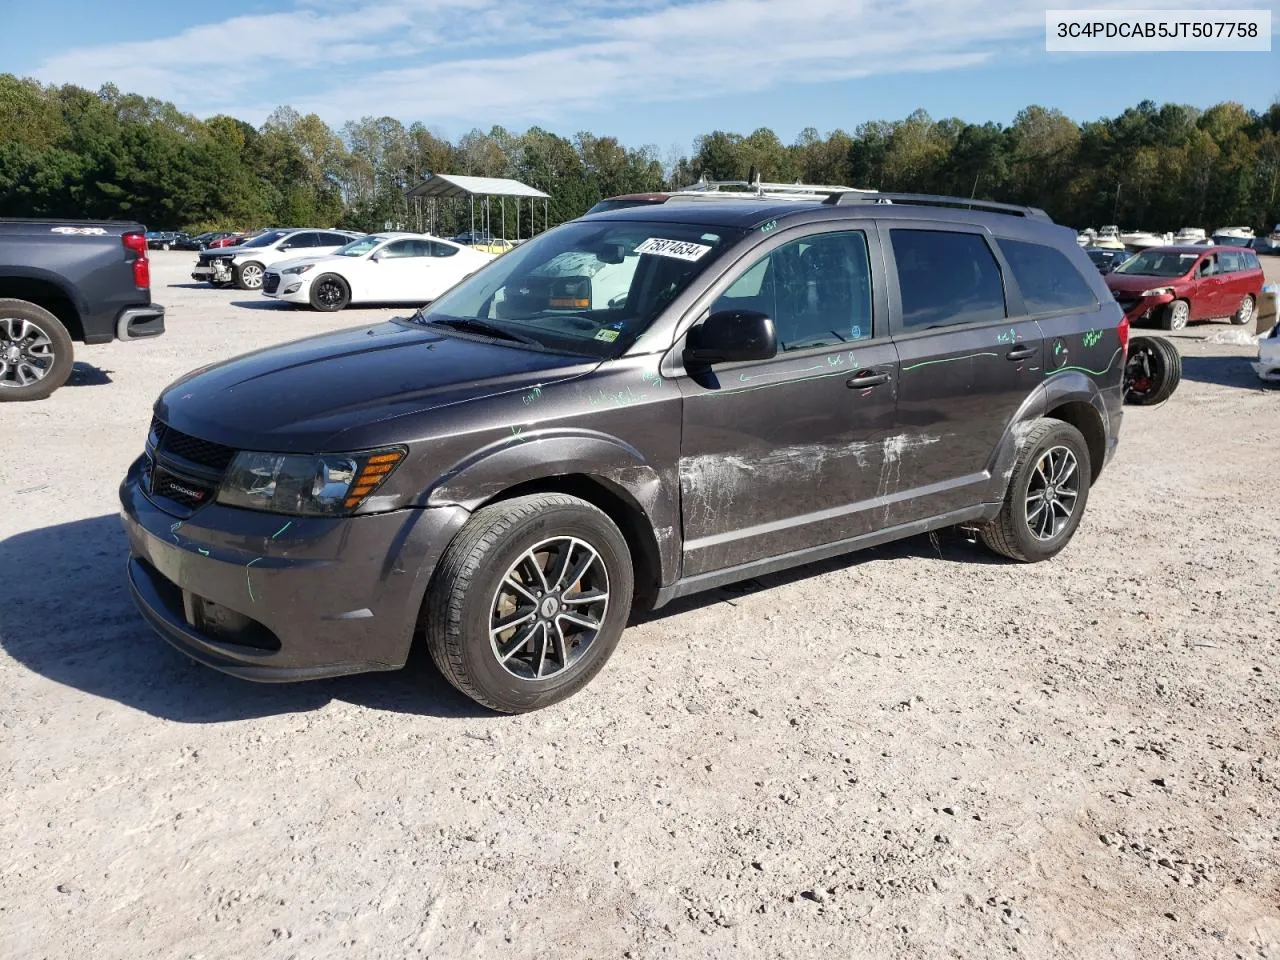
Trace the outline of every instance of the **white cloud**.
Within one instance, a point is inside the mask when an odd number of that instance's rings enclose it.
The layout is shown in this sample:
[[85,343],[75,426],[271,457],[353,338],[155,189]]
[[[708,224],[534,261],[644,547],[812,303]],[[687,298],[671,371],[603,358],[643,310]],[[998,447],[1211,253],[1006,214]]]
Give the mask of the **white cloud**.
[[[587,108],[749,94],[778,87],[862,77],[958,69],[1042,45],[1045,4],[1023,0],[557,0],[382,0],[355,7],[335,0],[299,0],[292,12],[236,17],[191,28],[167,38],[69,51],[44,62],[36,72],[41,80],[94,86],[113,81],[119,88],[174,100],[180,107],[204,114],[224,109],[258,120],[274,105],[288,103],[336,122],[370,114],[480,125],[540,122]],[[1192,6],[1191,0],[1162,0],[1162,6]],[[1090,5],[1126,8],[1132,2],[1095,3]]]

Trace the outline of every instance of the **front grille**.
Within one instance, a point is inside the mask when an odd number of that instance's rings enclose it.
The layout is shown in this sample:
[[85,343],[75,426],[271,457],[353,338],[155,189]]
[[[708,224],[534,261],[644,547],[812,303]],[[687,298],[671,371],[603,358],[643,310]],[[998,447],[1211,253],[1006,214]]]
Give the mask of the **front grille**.
[[167,498],[189,509],[193,510],[211,501],[215,492],[214,488],[186,477],[178,477],[161,467],[154,465],[149,472],[150,478],[150,489],[153,494]]
[[153,418],[149,439],[157,452],[181,458],[195,464],[220,473],[225,471],[230,464],[236,453],[235,449],[191,436],[169,427],[157,418]]
[[1138,304],[1141,298],[1137,297],[1116,297],[1117,302],[1126,313],[1131,310],[1134,306]]
[[262,287],[264,292],[269,294],[277,292],[281,279],[279,274],[269,272],[264,274],[263,283]]

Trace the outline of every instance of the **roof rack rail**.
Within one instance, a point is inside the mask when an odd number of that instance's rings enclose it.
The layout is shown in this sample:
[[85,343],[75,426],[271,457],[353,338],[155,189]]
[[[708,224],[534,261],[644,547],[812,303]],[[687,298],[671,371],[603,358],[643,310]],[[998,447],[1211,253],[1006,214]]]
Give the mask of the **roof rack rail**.
[[841,185],[806,184],[798,181],[793,183],[771,182],[764,182],[758,179],[747,181],[710,181],[701,178],[698,182],[674,192],[681,194],[712,194],[725,191],[721,188],[729,187],[740,188],[732,192],[738,194],[750,192],[758,196],[774,194],[791,194],[804,196],[870,193],[875,191],[866,191]]
[[1053,222],[1047,213],[1040,208],[950,196],[919,194],[858,191],[831,195],[823,202],[829,205],[847,205],[863,203],[901,204],[951,207],[965,209],[983,210]]

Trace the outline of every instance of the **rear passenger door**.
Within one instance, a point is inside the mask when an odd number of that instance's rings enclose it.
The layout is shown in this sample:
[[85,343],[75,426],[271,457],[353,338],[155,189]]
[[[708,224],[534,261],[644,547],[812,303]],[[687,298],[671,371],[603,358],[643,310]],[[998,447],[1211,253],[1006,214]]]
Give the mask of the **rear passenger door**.
[[1025,312],[1015,289],[1009,290],[1003,263],[990,235],[981,226],[907,221],[882,221],[879,227],[890,275],[891,322],[900,359],[896,434],[885,446],[896,482],[896,498],[888,519],[893,525],[943,515],[982,502],[987,495],[995,452],[1010,420],[1043,377],[1043,344],[1039,323]]

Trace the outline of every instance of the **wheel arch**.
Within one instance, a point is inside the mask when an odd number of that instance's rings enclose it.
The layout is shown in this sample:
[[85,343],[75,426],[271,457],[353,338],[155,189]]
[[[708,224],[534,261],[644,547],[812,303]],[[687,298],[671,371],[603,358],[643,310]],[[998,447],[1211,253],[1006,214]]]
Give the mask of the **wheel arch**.
[[601,509],[618,526],[629,546],[635,571],[636,607],[651,603],[660,587],[675,581],[679,573],[678,508],[673,492],[674,477],[666,478],[634,448],[621,440],[584,430],[536,431],[493,444],[444,473],[423,498],[423,506],[459,505],[472,512],[492,503],[527,494],[556,492],[578,497]]
[[1010,420],[987,468],[993,479],[993,486],[987,498],[988,502],[1003,500],[1009,477],[1013,469],[1020,443],[1030,423],[1041,418],[1055,419],[1071,424],[1084,436],[1089,451],[1091,464],[1091,484],[1098,479],[1104,464],[1107,446],[1106,405],[1097,384],[1087,375],[1078,371],[1064,371],[1053,375],[1030,395]]
[[54,275],[41,271],[16,271],[11,268],[0,273],[0,299],[17,299],[27,301],[43,308],[54,314],[67,330],[73,340],[84,342],[84,331],[82,317],[83,310],[73,291]]

